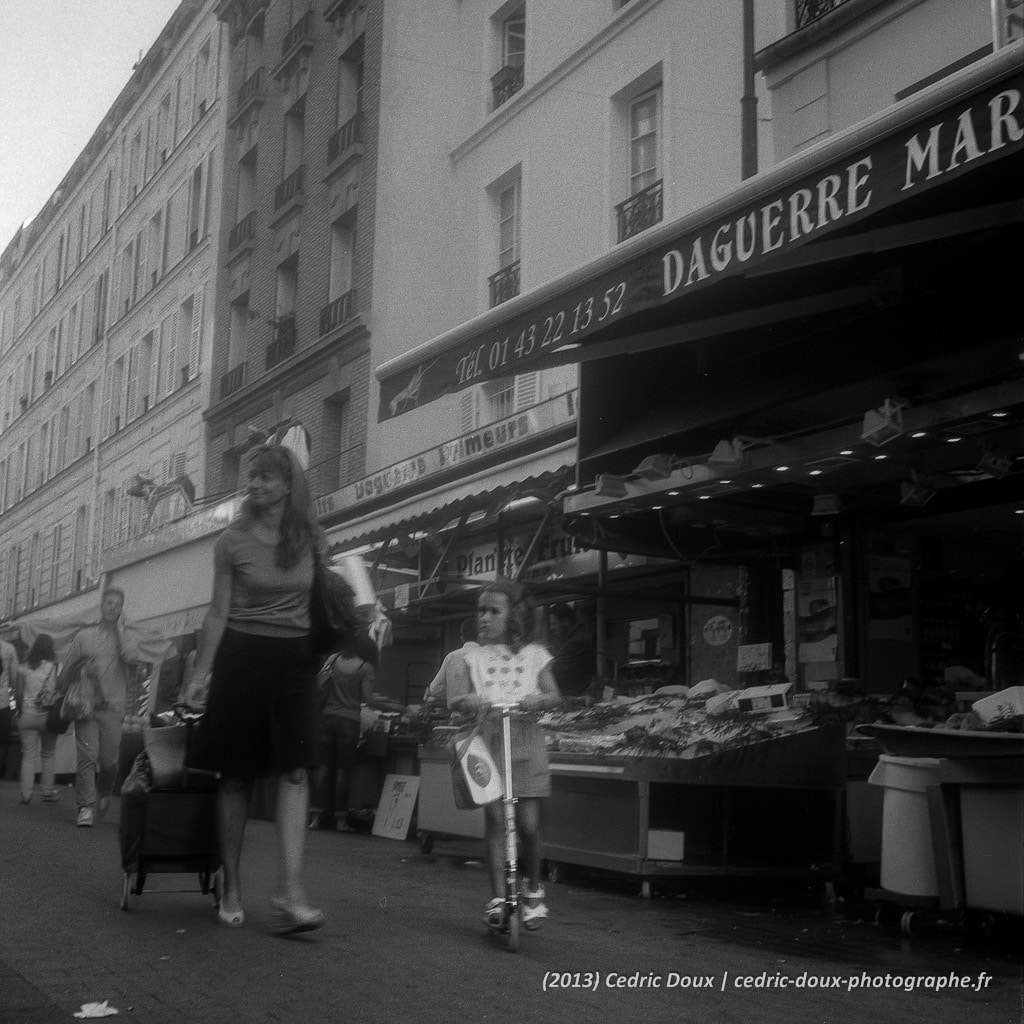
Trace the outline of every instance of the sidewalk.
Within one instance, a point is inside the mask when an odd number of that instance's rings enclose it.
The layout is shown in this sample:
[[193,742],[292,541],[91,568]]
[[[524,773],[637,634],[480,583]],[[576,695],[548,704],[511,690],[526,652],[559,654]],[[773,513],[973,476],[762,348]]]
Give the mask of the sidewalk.
[[[306,938],[282,939],[270,936],[268,899],[274,876],[272,823],[251,821],[246,841],[247,923],[240,931],[218,927],[211,899],[196,892],[159,894],[156,889],[194,887],[193,875],[153,875],[127,914],[118,908],[121,888],[116,799],[107,820],[90,829],[74,828],[73,794],[64,788],[60,804],[20,806],[15,783],[0,782],[0,870],[4,879],[0,931],[0,1022],[36,1024],[64,1021],[85,1002],[109,1000],[121,1019],[154,1024],[224,1024],[241,1022],[522,1021],[714,1021],[719,1024],[785,1020],[797,1024],[867,1021],[896,1024],[1005,1024],[1021,1020],[1022,981],[1018,950],[972,945],[957,934],[926,935],[915,941],[872,925],[826,921],[814,908],[791,908],[773,914],[767,907],[698,897],[642,900],[623,885],[577,880],[547,886],[552,916],[539,933],[526,933],[518,956],[486,937],[480,919],[487,888],[483,870],[452,857],[422,855],[416,844],[351,834],[309,833],[308,860],[310,891],[329,916],[327,928]],[[972,988],[949,987],[967,977]]]

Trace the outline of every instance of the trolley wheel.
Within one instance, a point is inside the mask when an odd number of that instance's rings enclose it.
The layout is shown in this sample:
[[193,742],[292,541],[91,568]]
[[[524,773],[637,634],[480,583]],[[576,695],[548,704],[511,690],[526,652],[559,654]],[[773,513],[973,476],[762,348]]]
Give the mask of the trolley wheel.
[[900,929],[903,934],[907,936],[912,937],[919,935],[921,930],[921,925],[920,918],[916,911],[908,910],[902,914],[900,921]]
[[123,872],[122,889],[120,903],[120,909],[127,911],[130,909],[129,904],[129,896],[131,892],[132,884],[132,875],[127,872]]
[[506,923],[507,931],[506,937],[508,948],[510,952],[518,952],[520,943],[521,917],[521,911],[518,905],[512,913],[508,915]]
[[883,927],[889,927],[896,924],[898,917],[898,909],[890,903],[884,902],[878,902],[876,908],[874,922],[876,926]]
[[428,832],[420,834],[419,841],[419,849],[424,854],[430,854],[434,847],[434,835]]

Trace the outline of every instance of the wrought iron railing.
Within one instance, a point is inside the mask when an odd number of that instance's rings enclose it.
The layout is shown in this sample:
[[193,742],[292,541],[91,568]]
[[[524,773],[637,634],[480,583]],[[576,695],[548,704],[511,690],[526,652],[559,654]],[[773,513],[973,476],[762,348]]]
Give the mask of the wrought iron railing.
[[503,104],[513,95],[523,87],[524,81],[524,65],[504,65],[491,79],[491,83],[494,109],[496,109]]
[[659,179],[615,207],[618,225],[618,241],[620,242],[661,221],[663,216],[662,181]]
[[352,289],[344,293],[321,309],[320,316],[320,336],[323,337],[342,324],[351,319],[355,312],[356,291]]
[[295,319],[293,314],[285,314],[274,320],[274,341],[266,348],[266,369],[270,369],[282,361],[294,352],[296,341]]
[[243,386],[244,380],[245,363],[243,362],[234,367],[222,376],[220,382],[220,398],[223,400],[238,390]]
[[337,129],[329,139],[327,157],[328,163],[332,163],[344,152],[354,145],[363,142],[363,121],[361,111],[356,114]]
[[282,41],[282,58],[288,55],[298,44],[311,35],[312,11],[308,9],[292,26]]
[[800,29],[821,18],[846,2],[846,0],[795,0],[796,22],[796,28]]
[[245,241],[253,239],[255,235],[255,211],[251,211],[233,226],[229,233],[228,246],[229,250],[234,250]]
[[488,278],[490,293],[490,304],[492,308],[519,294],[520,290],[520,260],[509,264]]
[[304,192],[304,177],[305,165],[300,165],[285,178],[275,189],[274,204],[275,210],[279,209],[296,196]]
[[258,68],[244,83],[239,90],[237,101],[237,109],[240,110],[248,103],[262,93],[262,68]]

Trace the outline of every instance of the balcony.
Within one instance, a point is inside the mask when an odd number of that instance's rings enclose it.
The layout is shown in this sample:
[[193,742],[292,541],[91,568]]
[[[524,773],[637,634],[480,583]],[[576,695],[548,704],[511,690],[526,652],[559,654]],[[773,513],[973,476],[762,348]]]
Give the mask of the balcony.
[[291,27],[282,42],[282,62],[288,58],[297,50],[305,44],[311,46],[313,42],[312,33],[312,10],[307,10]]
[[523,87],[524,81],[524,69],[522,65],[505,65],[491,79],[491,83],[493,99],[493,109],[497,109]]
[[304,185],[305,165],[300,165],[293,171],[276,187],[274,197],[274,208],[275,212],[297,200],[304,199]]
[[621,242],[660,222],[663,216],[662,181],[659,179],[615,207],[618,225],[618,241]]
[[356,293],[354,289],[346,292],[322,308],[320,312],[320,325],[319,334],[322,338],[331,332],[354,316],[356,309]]
[[236,107],[229,122],[233,127],[249,110],[262,105],[265,100],[265,92],[263,80],[263,68],[259,68],[243,83],[238,92]]
[[517,260],[498,271],[488,279],[490,294],[490,307],[492,308],[519,294],[520,290],[520,261]]
[[255,239],[255,211],[251,211],[231,228],[229,233],[228,244],[228,250],[232,253],[247,243],[252,243]]
[[244,381],[245,362],[243,362],[231,369],[221,377],[220,384],[220,399],[223,400],[242,388]]
[[796,26],[797,30],[801,29],[823,17],[838,7],[843,5],[848,0],[795,0]]
[[329,139],[327,151],[327,162],[330,166],[355,146],[363,143],[363,117],[361,112],[357,112],[355,116],[351,118],[338,128]]
[[295,351],[296,337],[295,319],[293,313],[284,313],[273,322],[274,332],[274,340],[267,346],[265,369],[270,369],[281,362]]

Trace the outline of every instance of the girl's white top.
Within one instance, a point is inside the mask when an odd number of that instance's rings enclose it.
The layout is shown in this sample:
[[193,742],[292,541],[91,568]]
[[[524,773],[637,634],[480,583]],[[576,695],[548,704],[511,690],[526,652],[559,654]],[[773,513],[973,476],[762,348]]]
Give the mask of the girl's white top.
[[540,692],[539,676],[544,667],[550,663],[551,656],[544,646],[529,642],[516,653],[505,645],[484,645],[464,650],[462,654],[468,667],[475,692],[493,704],[514,703],[527,694]]

